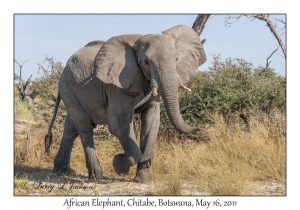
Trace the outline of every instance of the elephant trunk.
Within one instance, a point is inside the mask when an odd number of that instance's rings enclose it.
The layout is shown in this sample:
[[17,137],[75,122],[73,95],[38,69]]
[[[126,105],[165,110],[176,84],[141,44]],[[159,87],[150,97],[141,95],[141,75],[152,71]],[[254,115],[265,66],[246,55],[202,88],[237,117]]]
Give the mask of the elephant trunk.
[[178,93],[179,89],[179,84],[178,80],[176,76],[173,77],[175,78],[170,78],[171,73],[168,73],[168,77],[169,76],[167,81],[163,81],[161,80],[160,84],[159,91],[162,97],[167,114],[172,124],[179,132],[184,133],[194,133],[198,131],[200,127],[196,126],[191,126],[186,123],[183,119],[179,109]]

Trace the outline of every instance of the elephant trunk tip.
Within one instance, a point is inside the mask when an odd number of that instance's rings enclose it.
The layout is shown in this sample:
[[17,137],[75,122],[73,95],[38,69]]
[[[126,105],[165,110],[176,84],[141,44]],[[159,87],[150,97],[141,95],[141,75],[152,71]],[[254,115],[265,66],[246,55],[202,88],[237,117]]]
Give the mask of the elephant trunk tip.
[[198,132],[202,130],[203,129],[201,129],[199,124],[194,126],[189,125],[186,123],[185,122],[183,127],[181,126],[176,126],[174,123],[173,126],[180,132],[178,133],[189,134],[193,134]]
[[191,126],[190,125],[191,129],[188,133],[195,133],[201,130],[200,125],[199,124],[195,126]]
[[202,129],[200,126],[200,124],[198,124],[196,125],[197,129],[196,132],[199,131],[203,130]]

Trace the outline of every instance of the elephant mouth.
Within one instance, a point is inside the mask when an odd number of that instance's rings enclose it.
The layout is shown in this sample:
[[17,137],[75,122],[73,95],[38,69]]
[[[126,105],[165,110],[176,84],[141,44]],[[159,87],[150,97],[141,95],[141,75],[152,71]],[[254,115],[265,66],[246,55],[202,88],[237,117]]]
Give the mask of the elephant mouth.
[[157,89],[158,91],[157,87],[153,86],[152,91],[153,96],[157,96],[158,94]]
[[[152,92],[153,96],[157,96],[158,94],[158,88],[155,86],[152,87]],[[188,92],[191,92],[191,89],[182,84],[181,83],[179,87]]]

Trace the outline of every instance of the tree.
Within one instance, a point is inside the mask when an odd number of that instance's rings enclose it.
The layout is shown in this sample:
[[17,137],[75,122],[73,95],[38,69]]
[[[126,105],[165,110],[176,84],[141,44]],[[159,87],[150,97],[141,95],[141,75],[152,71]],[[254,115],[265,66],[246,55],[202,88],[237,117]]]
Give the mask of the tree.
[[[252,64],[243,59],[231,58],[227,58],[223,62],[219,56],[214,56],[214,60],[208,71],[197,71],[192,86],[193,91],[189,94],[180,93],[179,101],[183,118],[190,124],[196,124],[210,122],[210,115],[216,113],[222,115],[228,124],[234,123],[241,120],[245,126],[246,130],[250,131],[250,120],[253,115],[270,114],[278,110],[285,114],[286,96],[285,98],[286,84],[285,78],[276,74],[273,69],[261,67],[253,69]],[[163,125],[168,125],[166,122],[165,113],[161,113]],[[262,72],[260,75],[256,72]]]
[[[45,54],[45,59],[43,63],[39,63],[38,66],[39,67],[38,74],[42,73],[43,75],[34,80],[31,88],[38,96],[40,100],[38,109],[39,109],[41,115],[47,120],[51,120],[52,118],[53,112],[56,102],[58,91],[58,87],[59,79],[64,68],[61,62],[57,61],[52,57],[50,58]],[[60,103],[57,118],[62,121],[66,114],[66,110],[63,103]]]
[[14,81],[19,81],[20,79],[20,78],[15,72],[14,74]]
[[[19,81],[18,90],[19,88],[19,96],[21,100],[27,99],[29,107],[33,107],[33,101],[31,97],[30,97],[28,93],[32,75],[30,76],[24,86],[23,87],[22,73],[22,69],[23,65],[29,60],[24,61],[22,65],[20,65],[14,58],[14,62],[16,62],[20,69],[20,76],[18,77]],[[16,76],[18,75],[14,74],[15,75],[15,79],[17,78]]]
[[[246,17],[249,19],[258,19],[263,21],[266,22],[268,27],[275,37],[278,42],[278,43],[281,48],[285,58],[286,58],[286,49],[284,44],[277,30],[276,29],[277,27],[275,22],[275,26],[270,19],[270,14],[250,14],[252,15],[246,14],[242,14],[237,16],[227,15],[226,16],[225,26],[230,27],[237,21],[242,17]],[[283,24],[283,27],[280,29],[278,30],[284,31],[286,27],[286,23],[285,21],[276,19],[277,20],[274,20],[279,22]]]
[[208,14],[199,14],[196,19],[192,27],[194,30],[198,35],[199,36],[201,35],[202,31],[203,31],[206,24],[207,20],[208,19],[210,15]]
[[[266,22],[269,28],[275,37],[278,42],[278,43],[281,48],[284,55],[284,58],[286,58],[286,49],[284,44],[277,30],[277,26],[276,22],[280,22],[283,26],[279,31],[285,31],[286,26],[286,22],[283,20],[275,19],[275,26],[270,19],[270,15],[268,14],[250,14],[252,15],[246,14],[242,14],[237,16],[231,15],[226,15],[225,25],[226,27],[230,27],[237,21],[242,17],[246,17],[250,19],[258,19]],[[207,21],[210,16],[209,14],[199,14],[194,22],[192,27],[199,36],[201,35],[202,31],[203,31]],[[273,51],[269,57],[267,59],[265,70],[266,69],[268,68],[271,61],[269,63],[269,60],[272,56],[278,49],[277,47],[277,49]],[[205,42],[205,38],[202,42],[203,43]]]

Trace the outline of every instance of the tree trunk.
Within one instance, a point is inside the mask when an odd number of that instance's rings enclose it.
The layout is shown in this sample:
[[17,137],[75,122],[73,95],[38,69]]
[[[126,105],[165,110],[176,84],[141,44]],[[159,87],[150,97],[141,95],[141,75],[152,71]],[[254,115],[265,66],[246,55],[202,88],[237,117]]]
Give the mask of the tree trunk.
[[33,108],[33,100],[28,93],[29,87],[31,80],[32,75],[30,76],[24,86],[23,87],[22,80],[22,66],[25,65],[23,64],[29,60],[26,60],[21,66],[15,59],[14,61],[16,62],[20,69],[20,73],[18,89],[19,89],[19,96],[21,100],[23,100],[27,99],[28,103],[28,107],[29,106]]
[[264,17],[259,18],[261,17],[256,17],[258,18],[265,21],[273,34],[277,40],[281,48],[283,53],[284,53],[285,59],[286,57],[286,51],[285,46],[282,41],[282,39],[281,39],[279,34],[277,32],[274,25],[272,23],[269,18],[269,16],[262,16]]
[[208,18],[209,18],[210,15],[208,14],[199,14],[194,23],[192,27],[194,30],[198,35],[199,36],[201,35],[202,31],[203,31]]
[[247,132],[250,132],[250,117],[247,115],[243,113],[240,113],[239,117],[240,115],[240,117],[244,122],[245,123]]

